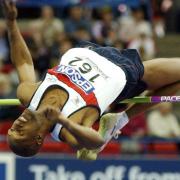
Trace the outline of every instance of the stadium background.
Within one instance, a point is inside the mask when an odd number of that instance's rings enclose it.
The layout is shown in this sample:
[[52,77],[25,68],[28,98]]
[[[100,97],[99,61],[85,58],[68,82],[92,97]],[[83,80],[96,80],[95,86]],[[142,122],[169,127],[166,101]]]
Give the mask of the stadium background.
[[[18,4],[19,12],[18,22],[22,33],[28,45],[34,60],[37,75],[40,80],[47,68],[51,67],[58,62],[60,56],[70,48],[75,46],[78,40],[87,40],[108,46],[114,46],[118,48],[136,48],[141,55],[143,61],[157,57],[180,57],[180,25],[179,21],[180,13],[180,1],[176,0],[88,0],[19,0]],[[0,107],[0,180],[89,180],[180,180],[180,161],[179,157],[180,147],[180,131],[179,120],[180,116],[178,104],[167,105],[163,105],[136,117],[123,129],[121,137],[117,140],[113,140],[101,154],[99,159],[95,162],[83,162],[75,159],[72,148],[62,143],[56,143],[48,136],[40,154],[33,158],[25,159],[14,156],[10,151],[6,141],[6,136],[7,130],[16,117],[23,111],[23,107]],[[9,53],[9,45],[7,39],[6,28],[2,17],[0,21],[0,99],[15,98],[15,91],[18,83],[17,76],[13,67],[10,62]],[[161,119],[153,119],[153,113],[157,113],[161,114]],[[165,123],[167,129],[163,126],[162,119]],[[0,18],[3,14],[0,10]]]

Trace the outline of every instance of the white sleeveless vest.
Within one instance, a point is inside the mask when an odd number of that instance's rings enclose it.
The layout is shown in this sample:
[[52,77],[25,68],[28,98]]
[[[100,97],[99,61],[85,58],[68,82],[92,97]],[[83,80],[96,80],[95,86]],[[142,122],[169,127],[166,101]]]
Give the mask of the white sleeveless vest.
[[[28,108],[34,111],[38,108],[41,99],[48,88],[54,86],[58,86],[63,89],[67,92],[69,96],[67,101],[62,109],[61,113],[66,117],[68,117],[75,112],[84,107],[89,106],[94,106],[101,111],[100,112],[101,115],[107,108],[118,96],[122,91],[126,84],[126,79],[125,74],[121,68],[109,61],[107,59],[93,51],[85,48],[73,48],[68,51],[62,56],[60,64],[56,67],[48,71],[44,80],[39,87],[35,93],[32,99]],[[62,126],[58,123],[51,134],[55,140],[59,140],[58,136]]]

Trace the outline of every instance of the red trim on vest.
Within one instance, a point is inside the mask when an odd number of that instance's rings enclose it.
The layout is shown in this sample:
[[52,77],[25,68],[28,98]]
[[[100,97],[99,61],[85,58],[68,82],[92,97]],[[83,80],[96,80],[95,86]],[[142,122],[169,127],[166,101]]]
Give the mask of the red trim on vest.
[[83,98],[87,105],[92,105],[99,106],[97,101],[97,97],[96,99],[94,92],[92,92],[89,94],[87,94],[80,88],[72,82],[70,80],[66,75],[59,73],[55,71],[56,67],[52,69],[50,69],[49,68],[48,73],[57,77],[59,81],[63,82],[64,83],[68,86],[75,90],[79,95]]

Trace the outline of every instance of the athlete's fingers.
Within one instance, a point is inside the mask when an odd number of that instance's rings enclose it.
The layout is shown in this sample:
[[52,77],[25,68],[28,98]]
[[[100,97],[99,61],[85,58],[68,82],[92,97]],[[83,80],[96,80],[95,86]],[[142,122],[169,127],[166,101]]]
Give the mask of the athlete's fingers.
[[12,1],[10,1],[9,4],[9,8],[13,9],[15,7],[15,3]]
[[46,118],[50,120],[55,121],[58,119],[59,113],[59,109],[52,107],[49,106],[44,109],[44,114]]
[[5,9],[8,9],[10,6],[10,1],[8,0],[2,0],[2,4]]
[[15,20],[17,17],[17,10],[15,4],[16,3],[11,0],[0,0],[1,2],[2,8],[5,16],[7,20]]
[[21,116],[19,119],[19,121],[23,122],[27,122],[27,118],[26,120],[25,118]]
[[14,127],[18,129],[22,127],[23,127],[23,126],[22,122],[18,121],[17,121],[13,124],[16,126]]

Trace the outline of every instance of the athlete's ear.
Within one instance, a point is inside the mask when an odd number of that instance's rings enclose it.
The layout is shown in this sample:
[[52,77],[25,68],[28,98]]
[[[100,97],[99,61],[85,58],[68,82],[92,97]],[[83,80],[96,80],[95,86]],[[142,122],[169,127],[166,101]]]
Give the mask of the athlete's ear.
[[43,141],[43,139],[41,135],[37,135],[35,138],[36,141],[38,145],[42,145]]

